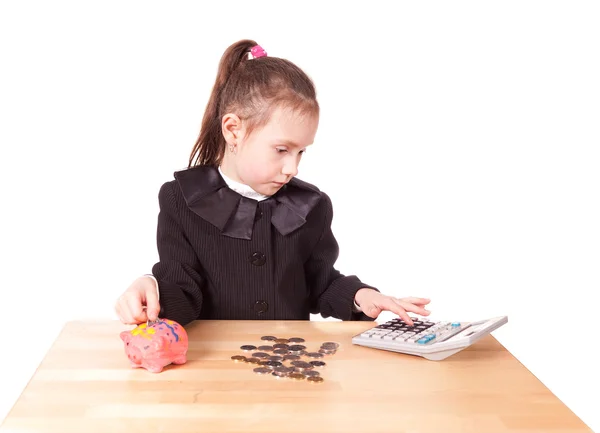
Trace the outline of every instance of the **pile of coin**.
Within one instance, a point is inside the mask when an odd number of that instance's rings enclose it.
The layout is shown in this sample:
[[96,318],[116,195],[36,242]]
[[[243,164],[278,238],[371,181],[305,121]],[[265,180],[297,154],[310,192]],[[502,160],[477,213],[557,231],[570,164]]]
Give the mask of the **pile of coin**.
[[300,381],[305,380],[312,383],[320,383],[325,381],[318,370],[326,366],[324,358],[335,354],[340,345],[335,342],[323,342],[317,351],[308,351],[304,339],[299,337],[285,338],[280,338],[273,336],[263,336],[258,346],[250,344],[243,345],[239,348],[248,355],[235,355],[231,357],[233,361],[252,365],[254,373],[261,375],[268,375],[278,378],[287,378]]

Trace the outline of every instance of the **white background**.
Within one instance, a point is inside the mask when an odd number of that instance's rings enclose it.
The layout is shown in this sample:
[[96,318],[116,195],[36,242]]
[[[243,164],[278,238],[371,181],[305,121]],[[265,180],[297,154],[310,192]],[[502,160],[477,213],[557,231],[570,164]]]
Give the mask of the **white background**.
[[508,314],[510,322],[493,334],[585,423],[600,431],[597,360],[591,355],[598,342],[597,300],[600,283],[600,113],[599,8],[594,1],[406,2],[391,8],[384,2],[224,2],[223,7],[201,2],[5,2],[0,5],[1,282],[1,315],[5,324],[0,352],[0,420],[9,411],[64,324],[70,319],[116,319],[112,304],[135,277],[149,271],[157,258],[155,238],[159,186],[187,164],[221,55],[228,45],[242,38],[256,39],[271,55],[289,58],[315,79],[322,111],[319,133],[300,166],[300,178],[316,184],[333,198],[334,230],[342,249],[337,268],[394,295],[430,296],[433,318],[469,320]]

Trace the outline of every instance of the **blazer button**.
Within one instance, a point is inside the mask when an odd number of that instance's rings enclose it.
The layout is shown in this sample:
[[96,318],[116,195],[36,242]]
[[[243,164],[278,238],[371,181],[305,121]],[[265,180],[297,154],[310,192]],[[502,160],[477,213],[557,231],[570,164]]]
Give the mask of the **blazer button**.
[[254,253],[250,255],[249,260],[253,265],[257,266],[261,266],[265,264],[266,262],[266,257],[263,253],[259,252],[254,252]]
[[262,300],[259,300],[255,302],[254,307],[254,311],[259,314],[261,314],[265,313],[268,309],[268,304],[267,302]]
[[259,208],[256,209],[255,217],[255,221],[257,221],[262,218],[263,214],[262,210]]

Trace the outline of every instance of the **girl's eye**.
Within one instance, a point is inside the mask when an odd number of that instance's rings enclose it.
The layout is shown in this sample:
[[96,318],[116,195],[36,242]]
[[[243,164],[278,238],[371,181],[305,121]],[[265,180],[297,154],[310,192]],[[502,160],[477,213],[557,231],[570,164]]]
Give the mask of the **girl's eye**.
[[[284,153],[288,152],[288,149],[284,148],[276,148],[277,153]],[[302,150],[297,153],[302,154],[306,152],[306,149],[304,149]]]

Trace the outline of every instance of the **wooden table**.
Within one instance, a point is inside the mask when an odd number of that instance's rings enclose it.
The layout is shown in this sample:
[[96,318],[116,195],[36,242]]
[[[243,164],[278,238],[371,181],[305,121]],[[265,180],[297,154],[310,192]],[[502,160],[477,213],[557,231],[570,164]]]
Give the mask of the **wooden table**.
[[[453,356],[440,362],[352,345],[351,337],[375,325],[371,322],[202,321],[186,326],[190,338],[187,364],[167,367],[160,373],[154,374],[142,369],[131,369],[118,333],[131,328],[114,321],[100,322],[68,322],[0,428],[0,432],[87,432],[178,432],[390,432],[425,433],[471,432],[482,433],[505,432],[575,433],[592,431],[540,382],[491,335]],[[324,341],[336,341],[341,345],[337,353],[324,359],[327,364],[321,371],[324,383],[311,383],[254,374],[252,364],[232,362],[231,355],[243,354],[239,347],[244,344],[259,345],[262,335],[305,338],[308,349],[317,349]]]

